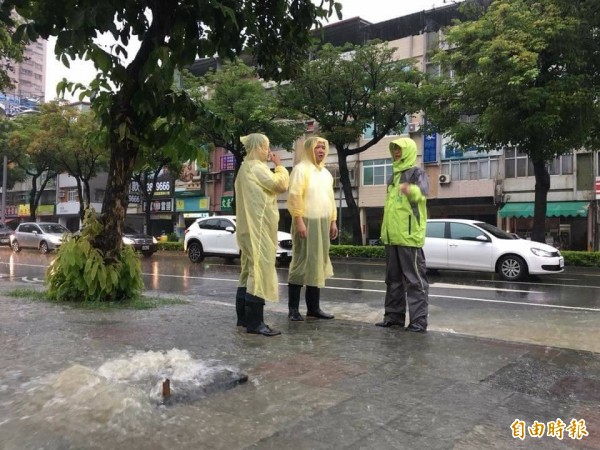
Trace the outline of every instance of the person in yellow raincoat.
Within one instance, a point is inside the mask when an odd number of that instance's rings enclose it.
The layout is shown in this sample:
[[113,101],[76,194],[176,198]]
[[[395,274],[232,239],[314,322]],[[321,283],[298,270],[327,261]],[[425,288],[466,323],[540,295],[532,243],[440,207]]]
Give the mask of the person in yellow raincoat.
[[325,280],[334,274],[329,256],[330,240],[337,238],[338,232],[336,221],[337,213],[334,197],[332,174],[324,167],[329,150],[328,140],[318,137],[311,137],[305,141],[302,153],[290,176],[290,187],[287,206],[292,218],[292,259],[290,263],[288,281],[288,295],[289,319],[293,321],[304,321],[299,311],[300,294],[302,286],[306,286],[305,297],[307,308],[306,316],[311,318],[334,319],[333,315],[323,312],[320,307],[320,288],[324,286]]
[[[236,298],[237,325],[246,327],[248,333],[270,336],[281,335],[280,331],[272,329],[264,323],[264,310],[265,300],[278,302],[278,283],[275,266],[278,243],[277,234],[279,215],[276,195],[286,191],[289,183],[289,175],[287,169],[281,165],[279,156],[270,152],[268,137],[262,134],[255,133],[240,138],[246,150],[246,156],[240,168],[235,182],[237,242],[241,251],[241,273]],[[273,173],[267,165],[268,160],[273,161],[276,167]]]

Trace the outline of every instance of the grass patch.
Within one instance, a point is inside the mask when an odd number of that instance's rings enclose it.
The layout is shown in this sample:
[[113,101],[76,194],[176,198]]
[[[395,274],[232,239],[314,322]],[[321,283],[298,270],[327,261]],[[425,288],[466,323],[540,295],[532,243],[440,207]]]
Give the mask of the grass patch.
[[38,301],[44,301],[51,303],[66,305],[80,309],[108,311],[126,309],[143,310],[152,309],[165,306],[186,304],[191,303],[187,300],[176,297],[165,297],[141,296],[133,300],[120,302],[81,302],[77,303],[73,302],[65,302],[58,300],[52,300],[47,297],[47,291],[28,288],[23,289],[14,289],[3,294],[9,297],[22,298],[26,298]]

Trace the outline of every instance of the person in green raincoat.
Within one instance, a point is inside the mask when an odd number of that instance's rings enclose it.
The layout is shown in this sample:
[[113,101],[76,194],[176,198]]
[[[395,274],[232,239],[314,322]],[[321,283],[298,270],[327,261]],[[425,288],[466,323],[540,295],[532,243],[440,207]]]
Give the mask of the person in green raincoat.
[[[264,310],[265,300],[278,302],[278,282],[275,266],[278,243],[277,236],[279,213],[277,202],[277,195],[286,192],[289,182],[289,175],[287,169],[281,165],[279,156],[269,151],[269,139],[264,134],[254,133],[240,139],[246,150],[246,156],[240,168],[235,183],[236,205],[236,235],[241,254],[241,272],[236,297],[237,326],[246,326],[246,332],[268,336],[280,335],[280,331],[272,329],[264,323]],[[273,173],[267,165],[269,159],[276,165]]]
[[292,258],[290,263],[288,281],[288,295],[289,319],[293,321],[304,321],[299,311],[300,294],[302,286],[306,286],[305,297],[307,308],[306,317],[324,319],[334,319],[333,315],[323,312],[320,307],[320,288],[324,286],[325,280],[333,275],[333,270],[329,255],[330,241],[338,236],[337,222],[337,211],[335,205],[332,174],[324,167],[330,147],[328,141],[319,137],[311,137],[306,140],[298,162],[294,167],[290,176],[290,187],[287,206],[292,218]]
[[426,223],[427,217],[426,200],[429,193],[429,184],[427,174],[422,168],[415,166],[417,155],[417,146],[414,140],[407,138],[399,138],[390,143],[389,148],[393,163],[393,175],[388,182],[381,237],[386,249],[386,288],[384,320],[375,324],[380,327],[405,326],[407,304],[410,322],[406,330],[417,332],[426,332],[428,323],[428,285],[423,247],[425,242]]

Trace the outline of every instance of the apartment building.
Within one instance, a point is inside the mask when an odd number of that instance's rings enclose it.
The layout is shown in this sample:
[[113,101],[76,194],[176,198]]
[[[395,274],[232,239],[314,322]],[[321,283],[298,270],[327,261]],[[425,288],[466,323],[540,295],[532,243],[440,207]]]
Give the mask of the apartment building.
[[14,82],[14,88],[9,91],[0,93],[0,108],[7,116],[13,116],[36,109],[40,102],[44,102],[45,92],[46,66],[46,48],[47,42],[44,40],[40,40],[31,43],[25,48],[23,61],[14,65],[13,70],[9,71],[9,75]]
[[[418,163],[424,167],[430,178],[431,188],[428,206],[430,218],[454,217],[481,220],[495,225],[526,238],[530,237],[533,224],[533,212],[535,181],[531,162],[527,156],[515,148],[474,150],[457,148],[446,136],[439,134],[426,135],[421,132],[424,116],[411,117],[403,135],[416,140],[419,150]],[[579,150],[555,159],[548,165],[551,178],[546,225],[546,242],[564,249],[598,250],[600,237],[598,195],[600,199],[600,160],[597,153]],[[457,5],[448,6],[392,19],[374,25],[358,17],[324,27],[322,41],[338,45],[346,43],[361,44],[372,39],[380,39],[396,49],[396,58],[414,58],[422,71],[438,74],[440,69],[428,57],[441,41],[441,29],[458,16]],[[355,199],[359,206],[363,243],[373,243],[379,238],[387,180],[392,171],[391,159],[388,148],[389,142],[400,136],[388,136],[368,150],[348,160]],[[227,168],[221,163],[228,155],[217,152],[213,157],[206,193],[208,199],[202,214],[221,214],[230,212],[228,205],[233,195],[232,186],[227,187],[227,180],[233,176],[232,168]],[[336,199],[339,199],[339,214],[344,229],[344,219],[348,220],[345,201],[340,189],[335,148],[332,148],[327,164],[335,179]],[[290,219],[285,208],[285,194],[279,198],[282,229],[289,227]],[[213,58],[197,62],[195,69],[200,74],[210,67],[218,68],[218,61]],[[293,155],[281,151],[283,165],[291,169],[293,165]],[[308,123],[307,136],[318,131],[318,124]],[[358,145],[370,138],[367,131]]]

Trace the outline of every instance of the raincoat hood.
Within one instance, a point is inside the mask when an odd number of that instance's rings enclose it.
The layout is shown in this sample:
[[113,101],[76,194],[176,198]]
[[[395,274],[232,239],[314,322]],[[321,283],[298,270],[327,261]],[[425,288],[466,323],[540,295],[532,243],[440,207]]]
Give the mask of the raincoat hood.
[[263,134],[257,133],[253,133],[246,136],[242,136],[240,139],[246,150],[246,160],[258,160],[263,162],[267,162],[268,158],[269,150],[269,141],[268,137]]
[[[392,158],[394,170],[402,172],[414,166],[417,158],[417,146],[415,140],[408,138],[398,138],[389,143],[389,150]],[[402,155],[400,159],[394,161],[394,147],[399,146],[402,150]]]
[[[329,152],[329,144],[327,140],[323,138],[319,137],[310,137],[305,141],[303,149],[301,154],[299,157],[298,162],[303,161],[309,161],[314,165],[321,169],[325,167],[325,165]],[[325,156],[321,162],[317,164],[314,153],[314,149],[319,143],[323,143],[325,146]]]

